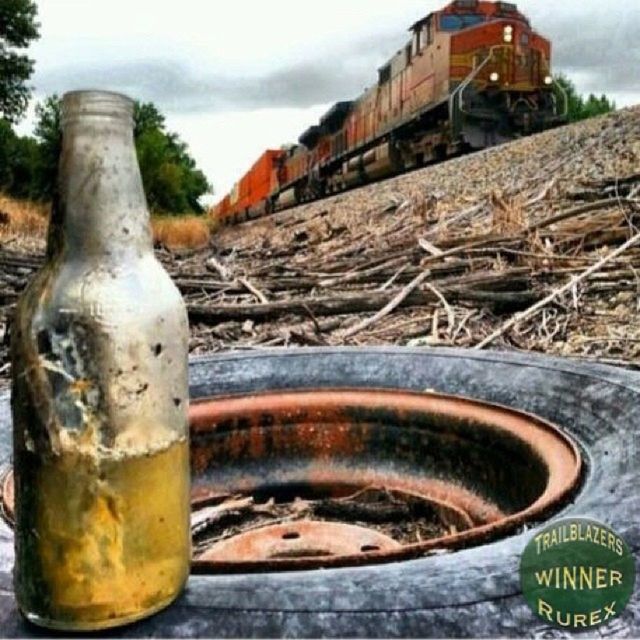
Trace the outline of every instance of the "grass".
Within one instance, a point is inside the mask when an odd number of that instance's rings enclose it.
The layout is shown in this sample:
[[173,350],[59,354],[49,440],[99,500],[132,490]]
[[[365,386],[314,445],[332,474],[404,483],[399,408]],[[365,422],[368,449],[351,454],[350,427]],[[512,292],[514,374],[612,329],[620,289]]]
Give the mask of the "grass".
[[50,208],[49,204],[35,203],[30,201],[14,199],[0,194],[0,239],[5,241],[11,238],[21,239],[25,238],[39,240],[45,240]]
[[[44,242],[46,238],[50,205],[23,200],[19,200],[0,194],[0,242],[6,243],[12,240],[20,242],[24,240],[39,242]],[[152,216],[151,222],[154,244],[163,246],[170,250],[192,250],[206,247],[216,226],[216,221],[211,215],[195,216],[164,216]]]
[[211,236],[211,219],[207,216],[182,216],[178,217],[162,216],[153,216],[151,222],[154,242],[155,246],[159,244],[170,250],[198,249],[206,247],[209,243]]

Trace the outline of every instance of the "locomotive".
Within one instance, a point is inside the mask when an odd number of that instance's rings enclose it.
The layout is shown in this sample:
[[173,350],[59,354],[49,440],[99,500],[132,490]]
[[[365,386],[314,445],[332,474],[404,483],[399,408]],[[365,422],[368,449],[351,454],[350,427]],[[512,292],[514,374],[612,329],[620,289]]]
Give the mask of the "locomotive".
[[439,11],[431,13],[411,26],[411,40],[379,69],[377,82],[355,100],[338,102],[315,124],[302,133],[297,144],[266,151],[226,197],[214,207],[213,215],[223,224],[238,222],[310,201],[461,153],[484,148],[560,124],[566,119],[567,96],[550,72],[551,43],[532,29],[529,20],[510,2],[479,0],[455,0]]

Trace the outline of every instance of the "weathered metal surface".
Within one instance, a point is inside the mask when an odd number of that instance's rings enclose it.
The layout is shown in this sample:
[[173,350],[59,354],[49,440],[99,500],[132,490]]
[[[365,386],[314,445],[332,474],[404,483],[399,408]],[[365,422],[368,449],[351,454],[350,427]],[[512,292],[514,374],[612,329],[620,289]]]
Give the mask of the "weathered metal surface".
[[363,527],[339,523],[307,521],[269,526],[245,533],[217,543],[196,559],[201,562],[250,562],[297,558],[316,558],[345,555],[349,556],[378,551],[390,551],[400,548],[400,544],[392,538]]
[[512,531],[528,520],[540,518],[566,499],[579,481],[581,465],[578,448],[554,426],[533,416],[471,400],[434,394],[373,390],[322,390],[253,395],[195,402],[191,407],[192,463],[195,490],[214,482],[217,491],[238,492],[264,500],[280,495],[282,499],[346,494],[359,487],[378,486],[428,499],[439,511],[444,522],[455,525],[451,534],[388,551],[320,558],[284,558],[249,562],[195,559],[193,568],[196,572],[310,568],[388,561],[417,556],[436,548],[469,546]]

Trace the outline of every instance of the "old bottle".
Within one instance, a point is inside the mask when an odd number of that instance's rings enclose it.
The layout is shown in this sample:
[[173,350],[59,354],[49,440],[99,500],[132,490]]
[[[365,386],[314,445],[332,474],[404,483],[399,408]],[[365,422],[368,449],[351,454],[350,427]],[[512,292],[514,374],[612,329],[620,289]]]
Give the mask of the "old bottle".
[[65,630],[92,630],[128,623],[165,607],[179,594],[187,578],[190,563],[187,351],[188,327],[185,306],[176,287],[154,256],[147,208],[133,140],[133,104],[126,96],[89,90],[65,95],[62,108],[63,141],[56,198],[50,227],[46,262],[19,300],[12,330],[14,454],[16,488],[15,589],[19,608],[32,623]]

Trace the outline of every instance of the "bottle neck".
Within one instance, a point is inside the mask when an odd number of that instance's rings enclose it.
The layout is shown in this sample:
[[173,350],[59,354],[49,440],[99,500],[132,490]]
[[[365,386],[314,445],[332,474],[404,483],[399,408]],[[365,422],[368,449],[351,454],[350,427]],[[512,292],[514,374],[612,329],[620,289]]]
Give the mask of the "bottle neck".
[[66,256],[75,259],[94,257],[119,259],[136,254],[140,256],[152,250],[149,215],[134,144],[131,111],[121,108],[110,114],[95,108],[90,95],[76,97],[63,106],[63,139],[58,181],[58,195],[52,222],[52,234],[50,238],[50,251],[62,250]]

